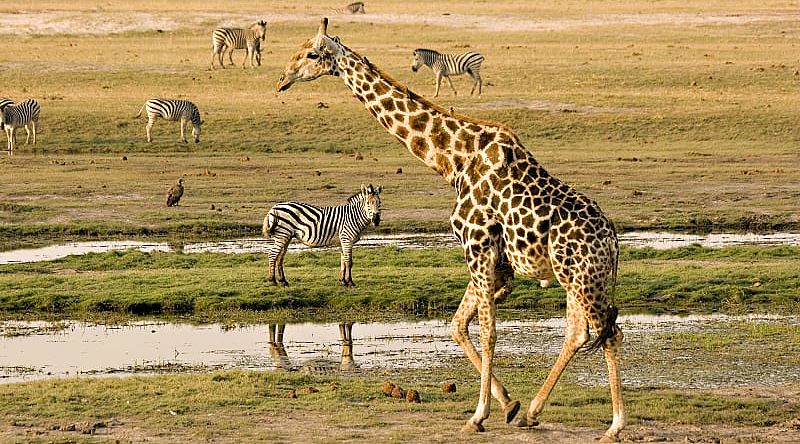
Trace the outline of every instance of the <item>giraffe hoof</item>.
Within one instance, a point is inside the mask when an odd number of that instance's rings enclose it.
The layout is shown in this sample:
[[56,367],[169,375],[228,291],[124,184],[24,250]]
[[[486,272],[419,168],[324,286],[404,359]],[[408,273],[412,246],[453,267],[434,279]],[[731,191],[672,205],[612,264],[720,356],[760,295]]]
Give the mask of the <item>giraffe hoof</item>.
[[618,442],[617,438],[609,436],[610,435],[603,435],[603,436],[599,438],[599,442],[604,443],[611,443]]
[[284,287],[288,287],[289,286],[288,282],[284,280],[285,281],[280,281],[280,286]]
[[467,423],[462,427],[461,432],[469,434],[485,432],[485,428],[480,424],[476,424],[471,421],[467,421]]
[[514,400],[507,405],[504,409],[506,424],[510,423],[514,418],[518,412],[520,408],[520,401]]
[[513,425],[519,428],[531,428],[539,425],[539,421],[535,419],[529,419],[526,417],[522,417],[524,418],[519,418]]

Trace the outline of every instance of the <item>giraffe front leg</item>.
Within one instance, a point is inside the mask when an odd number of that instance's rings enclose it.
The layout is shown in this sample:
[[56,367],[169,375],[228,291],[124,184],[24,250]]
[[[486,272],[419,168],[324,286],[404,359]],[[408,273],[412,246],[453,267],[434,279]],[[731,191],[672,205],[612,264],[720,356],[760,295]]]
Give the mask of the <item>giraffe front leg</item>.
[[[480,372],[482,363],[481,356],[477,351],[469,336],[469,325],[471,321],[477,313],[477,308],[476,297],[474,291],[474,285],[470,282],[463,298],[451,322],[450,332],[453,339],[460,347],[474,367]],[[519,401],[512,400],[507,391],[500,381],[492,373],[491,386],[491,391],[494,398],[500,402],[507,423],[510,423],[519,411],[520,405]]]
[[491,385],[493,366],[493,358],[496,341],[496,304],[488,291],[480,290],[478,300],[478,313],[480,332],[480,340],[482,349],[480,395],[474,415],[468,420],[462,430],[466,432],[481,432],[485,430],[482,423],[489,415],[491,396]]
[[621,392],[621,380],[619,370],[620,363],[619,358],[622,341],[624,336],[622,332],[619,328],[615,328],[615,334],[603,344],[603,351],[607,363],[612,402],[613,417],[612,424],[601,439],[601,442],[617,442],[619,434],[626,424],[626,419]]

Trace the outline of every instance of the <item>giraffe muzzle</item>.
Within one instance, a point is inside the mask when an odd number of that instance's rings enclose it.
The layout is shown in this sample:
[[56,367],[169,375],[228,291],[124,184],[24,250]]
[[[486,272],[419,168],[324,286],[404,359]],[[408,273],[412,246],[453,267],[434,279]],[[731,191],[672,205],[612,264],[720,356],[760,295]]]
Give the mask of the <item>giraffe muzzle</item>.
[[288,80],[287,80],[285,75],[282,75],[276,84],[276,91],[278,92],[282,92],[286,90],[291,86],[292,82]]

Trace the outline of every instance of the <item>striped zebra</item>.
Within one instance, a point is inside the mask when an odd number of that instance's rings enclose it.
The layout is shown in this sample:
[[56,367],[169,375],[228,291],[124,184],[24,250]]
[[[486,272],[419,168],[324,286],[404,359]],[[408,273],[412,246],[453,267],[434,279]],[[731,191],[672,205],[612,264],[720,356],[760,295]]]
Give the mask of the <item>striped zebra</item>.
[[447,78],[449,84],[456,96],[457,93],[450,78],[451,75],[459,75],[467,73],[474,79],[474,83],[470,95],[474,93],[476,85],[478,89],[478,96],[480,96],[482,91],[482,80],[480,76],[480,67],[485,58],[477,52],[472,51],[457,55],[443,54],[433,50],[420,48],[413,51],[413,63],[411,68],[415,73],[423,64],[429,67],[434,71],[436,78],[436,91],[434,97],[438,97],[441,83],[443,77]]
[[307,246],[316,247],[340,244],[341,248],[341,263],[339,279],[343,286],[355,286],[351,277],[353,245],[360,239],[361,232],[371,223],[378,227],[380,222],[381,206],[380,195],[383,187],[370,185],[361,185],[361,191],[350,197],[346,204],[333,207],[318,207],[304,203],[294,202],[283,202],[273,206],[264,220],[262,231],[265,236],[273,241],[269,251],[269,278],[272,284],[288,286],[283,269],[283,261],[290,241],[295,237]]
[[160,117],[166,120],[180,122],[181,138],[181,142],[187,143],[185,135],[185,124],[190,121],[193,127],[192,134],[196,143],[199,143],[199,139],[203,122],[200,118],[200,114],[198,109],[195,104],[187,100],[175,99],[167,99],[158,98],[147,100],[135,118],[139,118],[146,109],[148,120],[146,127],[147,142],[152,142],[151,133],[151,129],[156,118]]
[[13,105],[14,104],[13,101],[7,98],[0,98],[0,111],[1,111],[6,107],[9,105]]
[[28,99],[16,105],[6,104],[0,113],[0,128],[4,129],[8,138],[7,149],[11,154],[16,144],[16,130],[21,127],[25,128],[27,135],[25,144],[29,144],[31,133],[33,134],[33,144],[36,144],[36,125],[38,121],[40,112],[40,107],[38,103],[35,99]]
[[364,2],[359,1],[353,2],[342,8],[331,8],[331,12],[335,14],[365,14]]
[[220,65],[224,70],[224,54],[228,50],[230,65],[234,65],[232,57],[233,50],[238,49],[246,49],[247,52],[243,61],[243,68],[247,68],[246,63],[249,58],[250,66],[254,68],[254,61],[257,57],[260,67],[261,52],[260,43],[265,40],[266,34],[267,23],[263,20],[251,25],[247,29],[239,28],[218,28],[213,31],[212,36],[212,44],[213,48],[211,65],[213,70],[215,67],[214,60],[217,57]]

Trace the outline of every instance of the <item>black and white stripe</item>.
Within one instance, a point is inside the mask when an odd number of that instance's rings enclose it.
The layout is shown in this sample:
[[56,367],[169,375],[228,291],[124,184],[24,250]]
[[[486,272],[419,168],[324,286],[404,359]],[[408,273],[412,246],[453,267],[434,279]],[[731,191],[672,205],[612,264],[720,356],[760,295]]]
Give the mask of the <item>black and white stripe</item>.
[[213,51],[211,65],[213,70],[215,67],[215,58],[217,58],[221,67],[225,69],[224,62],[224,54],[228,50],[230,65],[234,65],[232,58],[233,49],[246,49],[247,52],[242,63],[245,69],[248,58],[250,61],[250,66],[255,67],[254,62],[257,58],[260,67],[260,54],[261,48],[260,44],[265,41],[267,24],[265,21],[260,21],[251,25],[247,29],[239,28],[218,28],[213,31],[212,36]]
[[360,238],[361,232],[372,222],[376,227],[380,222],[381,204],[380,195],[383,188],[363,185],[360,192],[350,197],[346,204],[333,207],[320,207],[300,202],[285,202],[274,205],[263,221],[263,234],[273,241],[269,251],[269,269],[270,279],[273,284],[287,285],[283,269],[283,261],[290,241],[295,238],[306,245],[313,247],[327,246],[339,244],[341,248],[340,282],[345,286],[354,286],[351,275],[353,246]]
[[160,117],[166,120],[180,122],[181,138],[181,142],[187,143],[185,135],[185,124],[190,121],[193,127],[192,134],[196,143],[199,143],[202,122],[200,118],[200,114],[197,106],[188,100],[155,98],[146,101],[135,118],[141,117],[142,112],[146,111],[148,119],[146,129],[147,141],[152,142],[151,129],[156,118]]
[[7,137],[7,149],[11,154],[16,144],[16,130],[21,127],[25,128],[27,135],[25,144],[29,144],[31,133],[33,134],[33,144],[36,144],[36,125],[38,121],[40,112],[40,107],[38,103],[35,99],[28,99],[14,106],[13,102],[5,104],[0,113],[0,128],[5,130]]
[[1,111],[6,107],[9,105],[13,105],[14,104],[12,100],[7,98],[0,98],[0,111]]
[[482,91],[482,80],[480,74],[480,68],[484,58],[480,53],[472,51],[457,55],[445,54],[440,53],[434,50],[420,48],[413,51],[413,55],[414,59],[411,70],[415,72],[423,65],[430,67],[434,71],[436,78],[436,88],[435,97],[438,97],[442,78],[446,77],[455,95],[458,95],[449,76],[468,73],[473,79],[474,83],[470,94],[473,94],[477,85],[478,91],[478,96],[480,96]]
[[353,2],[344,7],[340,8],[332,8],[331,12],[335,14],[365,14],[364,2],[358,1],[357,2]]

